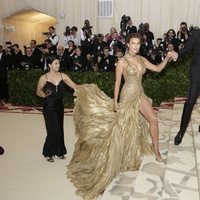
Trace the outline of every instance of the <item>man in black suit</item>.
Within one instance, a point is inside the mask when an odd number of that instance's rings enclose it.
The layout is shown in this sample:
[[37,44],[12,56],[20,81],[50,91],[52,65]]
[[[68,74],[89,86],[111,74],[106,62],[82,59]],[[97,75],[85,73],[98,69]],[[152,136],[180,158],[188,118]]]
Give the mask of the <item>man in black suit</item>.
[[60,60],[60,71],[62,72],[66,72],[68,67],[69,67],[68,57],[67,56],[64,50],[64,47],[62,46],[57,46],[57,54]]
[[3,101],[8,101],[9,99],[8,91],[7,74],[7,56],[4,50],[3,51],[3,47],[4,46],[0,45],[0,100]]
[[175,60],[179,57],[182,57],[193,50],[193,59],[190,67],[189,80],[189,88],[186,102],[185,102],[182,115],[180,129],[176,136],[174,140],[174,145],[179,145],[182,141],[182,139],[184,135],[191,117],[191,113],[199,95],[200,89],[200,30],[193,30],[192,34],[191,35],[186,43],[182,49],[177,52],[179,53],[174,53],[173,60]]

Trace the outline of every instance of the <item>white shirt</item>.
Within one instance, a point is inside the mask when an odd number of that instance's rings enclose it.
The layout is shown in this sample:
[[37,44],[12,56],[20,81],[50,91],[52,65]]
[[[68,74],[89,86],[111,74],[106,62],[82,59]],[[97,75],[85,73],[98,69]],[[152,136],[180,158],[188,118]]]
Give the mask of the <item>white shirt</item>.
[[53,45],[57,45],[59,41],[59,36],[54,33],[53,33],[49,39],[51,40],[52,44]]

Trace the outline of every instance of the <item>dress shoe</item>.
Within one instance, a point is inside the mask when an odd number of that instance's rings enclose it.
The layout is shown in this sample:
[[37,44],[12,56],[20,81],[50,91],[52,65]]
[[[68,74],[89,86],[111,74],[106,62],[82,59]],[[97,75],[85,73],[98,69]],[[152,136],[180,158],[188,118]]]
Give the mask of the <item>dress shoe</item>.
[[177,145],[179,145],[182,141],[183,135],[184,137],[184,132],[179,131],[176,136],[174,140],[174,144]]
[[3,155],[4,154],[4,150],[3,147],[0,146],[0,155]]

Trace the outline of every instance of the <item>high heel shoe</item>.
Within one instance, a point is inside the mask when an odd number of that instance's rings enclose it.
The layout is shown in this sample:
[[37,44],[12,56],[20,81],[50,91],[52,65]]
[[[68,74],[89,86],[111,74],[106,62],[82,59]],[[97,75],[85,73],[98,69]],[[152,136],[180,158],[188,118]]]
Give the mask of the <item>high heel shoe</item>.
[[66,156],[62,155],[63,156],[58,156],[60,160],[61,159],[66,159]]
[[48,157],[47,155],[46,160],[49,162],[54,162],[54,159],[52,157]]
[[154,152],[156,160],[159,162],[162,162],[162,157],[159,151],[160,150],[155,149],[152,145],[151,148],[151,150]]

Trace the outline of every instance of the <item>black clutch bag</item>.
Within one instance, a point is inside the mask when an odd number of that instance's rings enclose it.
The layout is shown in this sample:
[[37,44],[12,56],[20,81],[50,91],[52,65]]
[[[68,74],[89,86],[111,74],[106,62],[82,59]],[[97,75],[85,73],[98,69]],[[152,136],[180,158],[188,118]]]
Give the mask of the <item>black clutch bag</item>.
[[50,94],[52,90],[48,85],[45,85],[42,90],[46,95]]

